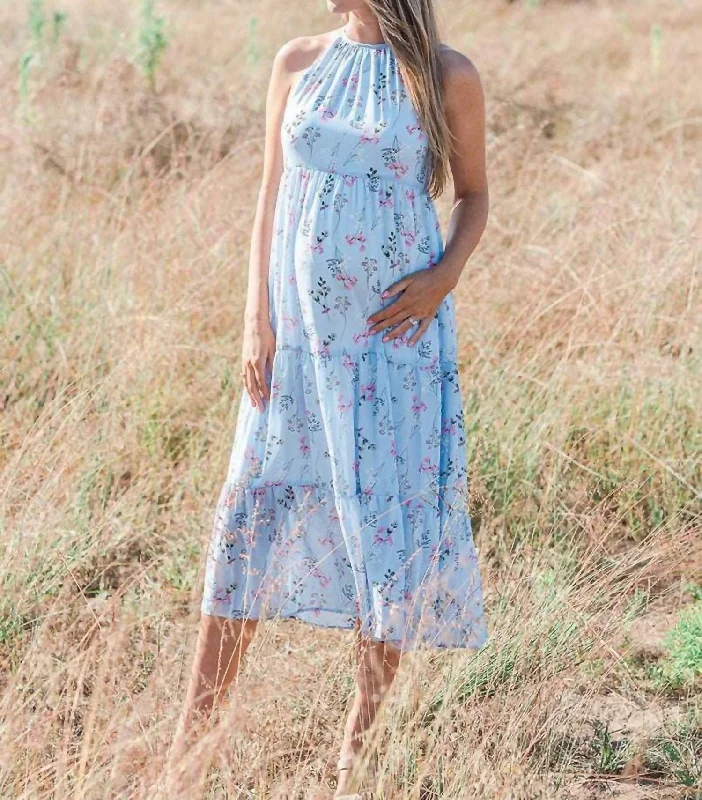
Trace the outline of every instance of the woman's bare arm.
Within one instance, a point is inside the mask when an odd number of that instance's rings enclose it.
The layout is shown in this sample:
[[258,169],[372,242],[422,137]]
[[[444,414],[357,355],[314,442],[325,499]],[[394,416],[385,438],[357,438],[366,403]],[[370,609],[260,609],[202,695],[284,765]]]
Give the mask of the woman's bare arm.
[[447,279],[450,287],[454,288],[468,259],[478,244],[487,223],[489,202],[485,155],[485,103],[481,80],[477,70],[470,60],[458,52],[447,48],[443,60],[446,76],[445,106],[448,125],[455,139],[450,165],[454,188],[454,201],[449,221],[444,251],[440,264],[440,269]]
[[313,62],[324,43],[323,37],[303,37],[289,41],[279,50],[274,59],[266,99],[265,141],[263,171],[251,236],[247,292],[242,350],[242,377],[253,406],[263,412],[265,400],[271,398],[267,370],[271,369],[275,350],[275,338],[271,327],[268,294],[268,277],[276,202],[283,169],[283,154],[280,134],[288,97],[298,74]]

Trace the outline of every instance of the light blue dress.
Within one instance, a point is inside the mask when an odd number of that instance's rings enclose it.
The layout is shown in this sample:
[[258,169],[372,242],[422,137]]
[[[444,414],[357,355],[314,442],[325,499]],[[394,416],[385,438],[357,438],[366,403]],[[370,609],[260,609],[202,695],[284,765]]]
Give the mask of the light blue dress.
[[227,478],[221,489],[207,560],[202,612],[232,618],[294,617],[317,625],[351,628],[358,618],[364,635],[402,648],[481,647],[487,639],[479,571],[467,508],[466,440],[459,378],[453,294],[447,295],[422,339],[413,348],[407,344],[409,334],[384,344],[381,333],[369,335],[367,317],[396,298],[381,299],[381,291],[406,274],[435,265],[443,254],[442,238],[435,207],[426,190],[427,142],[390,45],[359,44],[342,32],[298,81],[289,98],[282,126],[284,169],[277,199],[269,272],[270,319],[276,338],[269,401],[263,413],[252,407],[246,392],[242,395]]

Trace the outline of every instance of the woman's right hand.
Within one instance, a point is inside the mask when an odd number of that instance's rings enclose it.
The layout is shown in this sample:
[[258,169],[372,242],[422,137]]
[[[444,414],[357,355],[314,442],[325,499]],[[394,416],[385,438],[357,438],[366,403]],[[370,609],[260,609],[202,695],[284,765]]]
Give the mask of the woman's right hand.
[[270,400],[270,391],[268,370],[272,371],[273,361],[275,350],[275,336],[268,318],[256,317],[247,319],[245,323],[242,351],[242,368],[241,375],[252,405],[262,413],[265,407],[264,400]]

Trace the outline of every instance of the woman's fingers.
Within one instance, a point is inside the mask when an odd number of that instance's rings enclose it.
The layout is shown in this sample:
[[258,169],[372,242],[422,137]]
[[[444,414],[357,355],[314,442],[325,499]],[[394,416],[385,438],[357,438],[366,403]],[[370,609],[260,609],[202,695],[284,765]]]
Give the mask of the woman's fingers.
[[387,334],[383,337],[383,341],[388,341],[396,338],[403,335],[404,333],[412,327],[412,323],[405,319],[405,321],[400,324]]
[[258,387],[259,396],[268,400],[269,398],[269,389],[267,379],[265,365],[266,367],[266,359],[263,359],[253,364],[253,371]]
[[371,334],[377,333],[387,328],[389,328],[404,322],[412,314],[408,308],[399,308],[390,316],[373,326],[373,327],[370,331]]
[[408,346],[414,346],[421,338],[430,326],[433,317],[427,317],[422,319],[417,327],[417,329],[412,335],[407,342]]
[[404,277],[387,287],[381,296],[384,299],[388,297],[396,295],[405,290],[416,277],[415,273]]
[[403,318],[407,316],[409,312],[407,311],[405,298],[400,298],[371,315],[367,318],[366,323],[372,325],[370,332],[375,333],[390,325],[389,320],[399,314]]
[[252,391],[250,385],[247,366],[248,365],[244,364],[242,369],[241,374],[245,389],[251,401],[252,405],[254,405],[254,401]]
[[245,365],[245,381],[252,405],[262,411],[262,400],[257,378],[254,369],[254,365],[250,362]]

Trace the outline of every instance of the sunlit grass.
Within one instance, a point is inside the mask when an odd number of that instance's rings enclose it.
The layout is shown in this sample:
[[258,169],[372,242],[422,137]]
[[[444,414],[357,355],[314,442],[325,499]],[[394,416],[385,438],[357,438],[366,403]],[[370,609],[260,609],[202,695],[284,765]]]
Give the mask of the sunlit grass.
[[[406,660],[378,731],[379,758],[373,779],[385,798],[589,797],[602,780],[611,791],[644,775],[658,793],[699,784],[699,671],[697,647],[700,561],[699,145],[700,11],[688,6],[461,3],[441,3],[447,38],[476,60],[488,97],[489,226],[456,291],[474,523],[485,582],[491,641],[481,653],[428,653]],[[64,2],[3,5],[3,112],[0,118],[0,544],[3,590],[0,599],[0,795],[21,798],[176,796],[175,788],[156,784],[183,695],[196,635],[204,550],[231,446],[240,388],[237,378],[248,244],[262,156],[263,106],[271,57],[290,36],[335,24],[320,8],[264,2],[242,14],[238,4]],[[337,746],[353,681],[351,637],[288,623],[269,625],[255,641],[235,698],[221,725],[189,756],[188,765],[212,756],[206,788],[211,797],[270,798],[285,786],[292,798],[332,785]],[[449,195],[439,203],[445,221]]]

